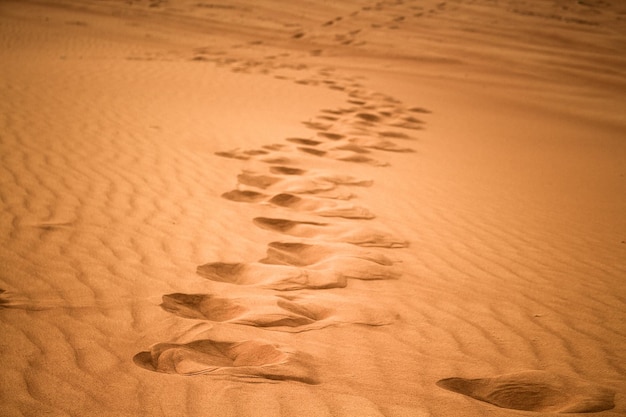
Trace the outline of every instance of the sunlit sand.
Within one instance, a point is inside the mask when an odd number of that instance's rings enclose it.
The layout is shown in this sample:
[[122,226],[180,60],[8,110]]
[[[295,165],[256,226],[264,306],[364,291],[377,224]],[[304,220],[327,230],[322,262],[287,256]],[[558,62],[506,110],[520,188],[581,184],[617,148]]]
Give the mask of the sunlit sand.
[[285,1],[105,0],[7,0],[0,2],[0,239],[0,416],[426,417],[524,416],[584,413],[613,417],[626,415],[626,3],[617,0]]

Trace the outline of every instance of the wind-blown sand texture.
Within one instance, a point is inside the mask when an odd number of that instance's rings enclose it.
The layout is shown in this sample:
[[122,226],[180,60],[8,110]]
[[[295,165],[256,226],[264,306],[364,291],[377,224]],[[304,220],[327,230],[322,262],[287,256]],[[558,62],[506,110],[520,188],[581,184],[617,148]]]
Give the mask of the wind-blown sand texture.
[[616,0],[341,0],[335,1],[59,0],[5,0],[0,3],[0,239],[0,416],[379,416],[539,416],[588,412],[609,417],[626,415],[626,33],[626,3]]

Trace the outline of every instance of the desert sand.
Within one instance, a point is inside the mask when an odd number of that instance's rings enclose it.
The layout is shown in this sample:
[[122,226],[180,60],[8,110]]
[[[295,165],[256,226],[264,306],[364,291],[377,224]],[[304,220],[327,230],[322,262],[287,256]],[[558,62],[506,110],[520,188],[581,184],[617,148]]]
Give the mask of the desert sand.
[[323,416],[364,417],[550,416],[562,413],[588,413],[609,417],[626,415],[626,3],[619,0],[399,0],[395,1],[163,0],[1,0],[0,5],[0,240],[0,416]]

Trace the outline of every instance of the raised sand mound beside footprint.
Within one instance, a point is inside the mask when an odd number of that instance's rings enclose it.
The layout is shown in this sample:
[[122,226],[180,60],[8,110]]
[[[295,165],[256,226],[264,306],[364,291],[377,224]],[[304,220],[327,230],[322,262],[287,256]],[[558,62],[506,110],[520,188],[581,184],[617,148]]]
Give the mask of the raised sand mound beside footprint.
[[318,329],[332,325],[347,324],[356,324],[378,326],[389,324],[394,321],[395,315],[380,307],[372,307],[361,297],[347,297],[324,293],[302,293],[290,295],[250,295],[238,297],[222,297],[212,294],[186,294],[176,293],[163,296],[162,309],[182,317],[217,322],[225,322],[289,332],[298,332]]
[[312,359],[307,354],[261,340],[250,340],[234,342],[209,339],[201,339],[186,344],[170,343],[162,343],[152,346],[149,351],[141,352],[134,356],[133,361],[139,366],[152,371],[183,375],[195,375],[206,374],[223,375],[242,378],[263,378],[271,380],[290,380],[313,384],[317,383],[317,378],[311,365]]
[[487,378],[470,379],[457,377],[444,379],[437,382],[440,387],[504,408],[519,410],[560,413],[586,413],[603,411],[614,408],[614,400],[615,392],[609,389],[581,379],[551,373],[543,371],[526,371]]

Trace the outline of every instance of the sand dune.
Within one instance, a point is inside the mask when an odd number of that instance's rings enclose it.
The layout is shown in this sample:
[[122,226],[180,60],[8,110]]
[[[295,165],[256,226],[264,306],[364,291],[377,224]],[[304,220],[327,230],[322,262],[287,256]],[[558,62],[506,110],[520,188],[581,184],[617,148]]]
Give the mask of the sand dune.
[[626,414],[626,285],[626,212],[625,131],[626,5],[618,0],[477,0],[319,1],[73,0],[0,1],[0,266],[0,416],[386,416],[551,416],[560,413],[589,413],[614,417]]

